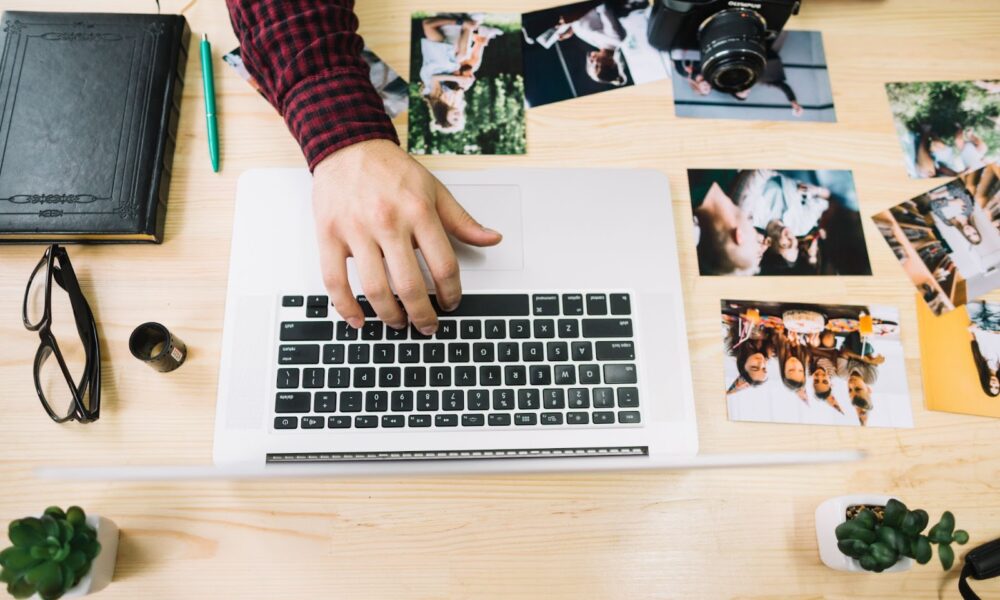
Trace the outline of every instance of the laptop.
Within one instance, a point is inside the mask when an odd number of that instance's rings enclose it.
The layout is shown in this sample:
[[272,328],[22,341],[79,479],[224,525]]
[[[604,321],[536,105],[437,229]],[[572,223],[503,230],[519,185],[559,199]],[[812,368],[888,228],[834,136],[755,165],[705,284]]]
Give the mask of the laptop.
[[[681,284],[668,179],[651,170],[503,170],[435,173],[475,218],[505,235],[499,247],[482,249],[454,243],[462,269],[463,301],[454,313],[440,313],[440,329],[432,338],[383,326],[369,309],[365,327],[356,331],[340,320],[323,289],[311,210],[311,175],[304,169],[269,169],[244,172],[238,183],[215,424],[214,459],[218,466],[300,471],[312,465],[332,473],[428,473],[656,468],[696,454],[698,445]],[[349,277],[363,307],[367,306],[352,263]]]

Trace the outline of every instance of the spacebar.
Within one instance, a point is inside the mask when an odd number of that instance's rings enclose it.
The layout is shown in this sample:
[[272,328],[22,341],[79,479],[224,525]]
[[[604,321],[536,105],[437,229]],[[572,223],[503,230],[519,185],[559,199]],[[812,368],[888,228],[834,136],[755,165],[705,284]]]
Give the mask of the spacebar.
[[[453,317],[507,317],[530,316],[530,302],[528,294],[464,294],[457,309],[449,312],[443,310],[438,304],[435,296],[431,294],[430,299],[433,307],[439,315]],[[373,318],[377,315],[365,296],[358,296],[358,300],[367,318]]]

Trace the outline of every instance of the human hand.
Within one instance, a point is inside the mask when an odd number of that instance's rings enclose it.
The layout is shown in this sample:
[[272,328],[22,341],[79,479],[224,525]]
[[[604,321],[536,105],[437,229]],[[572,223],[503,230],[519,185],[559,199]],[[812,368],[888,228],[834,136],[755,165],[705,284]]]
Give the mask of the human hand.
[[[480,225],[458,203],[441,182],[397,145],[387,140],[369,140],[343,148],[322,160],[314,169],[313,206],[323,279],[336,311],[353,327],[361,328],[365,317],[350,287],[346,265],[347,258],[353,255],[364,292],[380,319],[397,330],[406,327],[408,319],[418,330],[428,335],[437,330],[437,316],[429,300],[427,287],[414,248],[420,248],[433,280],[439,305],[447,311],[458,307],[461,296],[459,265],[447,233],[472,246],[493,246],[501,241],[502,235]],[[401,307],[393,295],[393,287],[402,302]]]
[[797,102],[792,102],[791,104],[792,108],[792,112],[794,116],[798,117],[804,115],[804,110],[802,106]]

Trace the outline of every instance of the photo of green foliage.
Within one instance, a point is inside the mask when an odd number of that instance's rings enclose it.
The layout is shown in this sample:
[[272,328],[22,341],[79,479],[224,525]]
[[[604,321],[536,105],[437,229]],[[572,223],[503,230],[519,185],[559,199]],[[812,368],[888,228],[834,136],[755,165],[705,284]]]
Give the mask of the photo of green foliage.
[[526,153],[525,98],[521,45],[520,15],[481,15],[482,24],[502,31],[484,49],[482,63],[474,73],[475,81],[464,93],[465,124],[460,130],[449,132],[435,130],[431,125],[431,114],[420,73],[424,59],[421,49],[421,40],[424,36],[422,21],[427,18],[451,16],[467,20],[468,15],[440,15],[432,13],[414,13],[412,17],[411,66],[409,101],[408,148],[412,154],[452,154],[469,155],[492,154],[514,155]]

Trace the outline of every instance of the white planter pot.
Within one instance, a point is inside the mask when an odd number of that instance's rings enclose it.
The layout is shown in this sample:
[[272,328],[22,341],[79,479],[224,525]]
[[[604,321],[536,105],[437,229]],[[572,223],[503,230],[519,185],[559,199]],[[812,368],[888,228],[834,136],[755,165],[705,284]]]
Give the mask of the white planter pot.
[[[856,505],[867,505],[884,506],[893,496],[873,494],[859,494],[842,496],[829,499],[822,503],[816,510],[815,517],[816,531],[820,557],[824,564],[835,570],[853,572],[866,572],[860,565],[859,561],[843,554],[838,547],[838,541],[835,534],[836,527],[846,521],[846,511],[849,506]],[[882,572],[887,573],[909,571],[913,566],[914,561],[907,557],[901,557],[898,563]]]
[[[111,582],[115,569],[119,538],[119,530],[114,522],[98,515],[87,515],[86,522],[97,531],[97,540],[101,546],[101,551],[94,560],[88,573],[81,579],[79,583],[64,594],[62,598],[77,598],[100,591]],[[40,600],[40,597],[36,594],[29,600]]]

